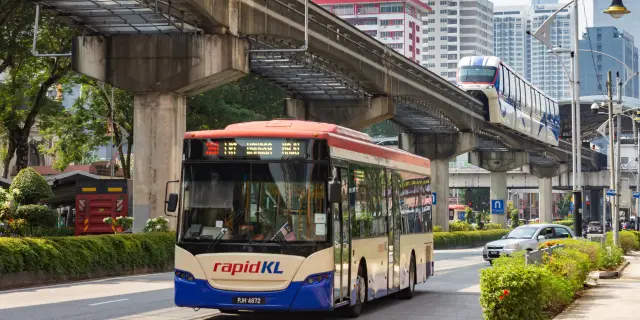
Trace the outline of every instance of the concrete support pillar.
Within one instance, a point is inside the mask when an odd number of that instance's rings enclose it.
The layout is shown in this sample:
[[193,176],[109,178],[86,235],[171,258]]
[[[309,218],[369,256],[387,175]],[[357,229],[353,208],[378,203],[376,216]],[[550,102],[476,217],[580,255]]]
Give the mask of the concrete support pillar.
[[442,159],[440,160],[432,160],[431,163],[432,185],[432,193],[436,193],[437,203],[432,207],[433,221],[433,225],[442,227],[445,231],[449,231],[449,214],[448,210],[449,190],[449,159]]
[[[507,173],[503,171],[498,171],[494,172],[491,172],[490,177],[491,181],[490,190],[490,200],[503,200],[504,205],[506,206],[507,200]],[[505,214],[497,214],[491,213],[491,223],[495,223],[500,224],[504,227],[506,227],[506,218],[508,214],[506,207],[504,210]]]
[[551,223],[553,220],[553,197],[552,178],[539,178],[539,215],[541,223]]
[[590,189],[589,192],[589,203],[590,201],[589,208],[590,212],[589,213],[589,217],[590,217],[589,221],[602,221],[601,216],[602,207],[601,203],[601,199],[602,193],[600,190],[596,189]]
[[[134,232],[141,232],[148,218],[164,216],[165,187],[167,182],[179,180],[180,176],[183,140],[186,127],[186,97],[180,94],[168,93],[150,93],[146,94],[134,94],[134,142],[135,154],[133,164],[134,182],[133,186],[134,206]],[[175,230],[176,220],[170,217],[171,230]],[[173,192],[177,192],[177,185],[173,184]]]

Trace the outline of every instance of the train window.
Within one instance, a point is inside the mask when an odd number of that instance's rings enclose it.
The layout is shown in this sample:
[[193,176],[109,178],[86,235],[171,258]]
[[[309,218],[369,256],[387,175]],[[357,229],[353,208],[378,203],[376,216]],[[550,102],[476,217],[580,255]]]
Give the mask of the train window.
[[508,96],[508,94],[505,94],[505,90],[509,91],[508,90],[508,84],[505,80],[505,70],[503,65],[500,65],[501,83],[501,91],[502,95]]

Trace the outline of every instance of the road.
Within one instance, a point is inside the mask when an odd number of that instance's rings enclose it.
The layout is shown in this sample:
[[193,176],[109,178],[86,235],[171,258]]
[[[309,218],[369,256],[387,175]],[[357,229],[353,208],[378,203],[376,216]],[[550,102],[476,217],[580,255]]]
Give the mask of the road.
[[[172,273],[156,274],[116,278],[52,286],[6,291],[0,292],[0,318],[4,320],[53,320],[61,319],[76,320],[131,319],[160,320],[189,320],[200,319],[223,320],[252,320],[269,319],[268,315],[245,314],[235,315],[222,315],[213,310],[200,310],[196,312],[191,309],[178,308],[173,305],[173,292]],[[462,319],[469,320],[482,318],[479,303],[479,283],[478,270],[489,266],[481,259],[481,249],[436,251],[436,275],[425,283],[417,286],[416,296],[410,300],[398,300],[393,297],[386,298],[366,304],[364,312],[359,319]],[[284,316],[278,315],[278,319],[299,319],[299,315],[295,316]],[[330,314],[319,318],[341,319],[339,315]]]

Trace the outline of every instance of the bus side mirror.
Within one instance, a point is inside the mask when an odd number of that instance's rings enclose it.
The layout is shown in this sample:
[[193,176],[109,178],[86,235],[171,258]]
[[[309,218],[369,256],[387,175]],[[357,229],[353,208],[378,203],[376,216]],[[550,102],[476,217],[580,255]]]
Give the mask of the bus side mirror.
[[178,182],[180,181],[177,180],[173,181],[168,181],[165,186],[165,206],[164,211],[165,215],[171,216],[173,216],[166,213],[169,212],[175,212],[177,208],[178,200],[178,195],[174,193],[169,194],[168,200],[167,198],[168,188],[169,184],[174,183],[180,183]]
[[328,196],[330,204],[331,203],[338,203],[342,202],[341,196],[342,194],[342,186],[340,181],[336,181],[334,180],[329,182]]
[[178,200],[178,195],[174,193],[170,193],[168,199],[166,202],[168,212],[175,212],[177,208]]

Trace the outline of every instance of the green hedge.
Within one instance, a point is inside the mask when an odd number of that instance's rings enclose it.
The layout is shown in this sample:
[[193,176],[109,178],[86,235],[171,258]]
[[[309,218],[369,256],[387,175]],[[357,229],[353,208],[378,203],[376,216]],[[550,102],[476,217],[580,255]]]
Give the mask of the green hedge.
[[560,221],[555,221],[552,223],[557,224],[558,224],[573,228],[574,224],[574,221],[572,220],[558,220]]
[[599,243],[580,240],[570,239],[558,241],[550,241],[540,246],[549,246],[562,243],[564,248],[554,250],[552,256],[544,256],[542,264],[536,265],[525,265],[523,252],[516,253],[510,257],[504,257],[494,260],[493,267],[482,270],[480,279],[481,293],[480,301],[486,320],[516,320],[525,319],[529,320],[546,319],[562,310],[565,306],[572,302],[576,292],[582,289],[590,270],[609,269],[618,265],[622,262],[622,249],[614,248],[610,251],[601,247]]
[[443,232],[434,232],[434,243],[435,249],[469,248],[481,246],[490,241],[497,240],[509,233],[509,230],[503,229],[498,230],[494,229],[495,230],[471,231]]
[[175,233],[145,233],[143,234],[108,235],[73,237],[25,238],[0,238],[0,273],[12,273],[24,271],[41,271],[55,275],[74,276],[88,275],[93,272],[101,272],[115,270],[125,271],[148,267],[162,267],[173,261],[174,255]]

